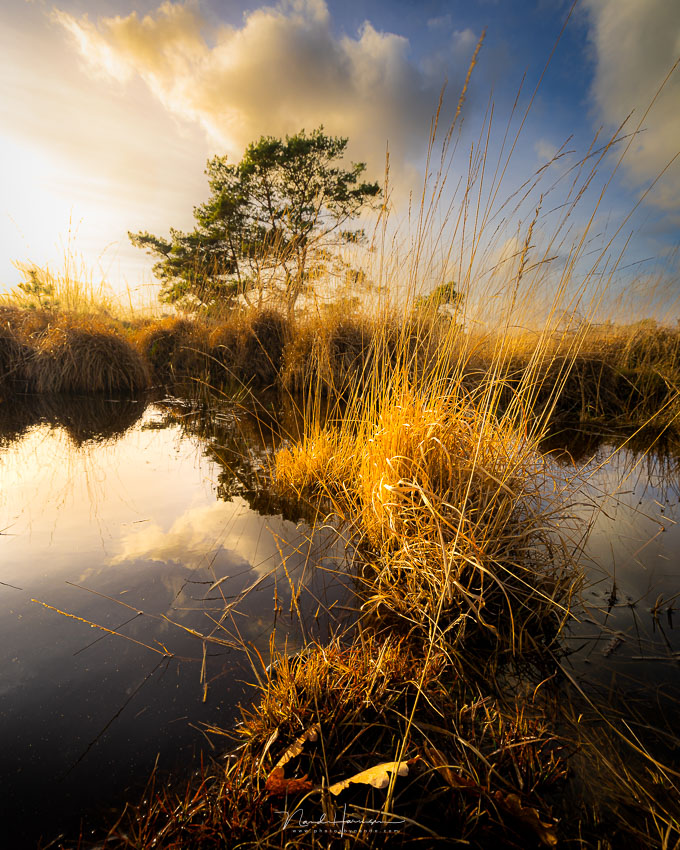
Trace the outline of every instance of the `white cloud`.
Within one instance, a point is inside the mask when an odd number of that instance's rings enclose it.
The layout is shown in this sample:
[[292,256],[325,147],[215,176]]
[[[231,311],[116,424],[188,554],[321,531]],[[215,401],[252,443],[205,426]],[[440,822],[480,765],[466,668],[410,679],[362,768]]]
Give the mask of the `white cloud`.
[[448,49],[433,62],[419,66],[410,59],[408,40],[396,34],[381,32],[366,21],[355,36],[335,36],[325,0],[285,0],[280,5],[260,8],[247,14],[241,27],[222,27],[213,32],[210,43],[202,34],[207,27],[194,3],[164,2],[153,15],[103,18],[96,23],[56,10],[53,18],[72,35],[82,56],[97,70],[122,83],[138,74],[168,110],[186,120],[199,122],[212,142],[238,158],[246,144],[264,134],[283,135],[323,124],[328,132],[350,136],[352,157],[367,159],[372,175],[382,171],[388,140],[391,160],[400,174],[420,158],[445,75],[454,87],[463,76],[476,40],[470,30],[453,34]]
[[219,502],[190,508],[176,518],[167,530],[156,523],[150,523],[136,528],[122,537],[119,543],[119,551],[111,559],[111,563],[120,564],[143,560],[159,562],[179,562],[189,569],[195,569],[209,565],[217,551],[224,549],[241,570],[244,562],[250,566],[256,578],[261,578],[282,570],[284,559],[289,574],[298,573],[307,565],[310,579],[316,565],[327,558],[331,564],[341,555],[337,539],[331,531],[315,536],[313,541],[291,522],[276,516],[267,517],[254,513],[243,499],[237,498],[229,502]]
[[[636,111],[627,126],[629,132],[636,127],[680,54],[680,3],[668,0],[585,0],[591,24],[591,39],[595,48],[596,66],[593,94],[601,119],[611,127],[617,126],[632,109]],[[638,185],[654,180],[680,149],[680,69],[677,69],[660,94],[642,125],[643,130],[633,142],[625,163],[629,176]],[[655,189],[651,199],[662,208],[673,209],[680,207],[680,160],[676,160]]]
[[[140,559],[163,562],[177,561],[192,569],[207,564],[214,549],[223,548],[249,564],[263,576],[281,562],[275,539],[268,529],[268,520],[253,513],[241,498],[229,503],[217,502],[210,505],[191,508],[175,519],[170,528],[166,530],[154,522],[134,529],[121,538],[119,553],[112,558],[112,563],[117,564]],[[287,530],[289,534],[294,533],[294,525],[288,524]],[[281,525],[275,518],[271,522]],[[276,528],[282,533],[284,528]]]
[[65,253],[82,260],[97,281],[103,275],[116,291],[125,291],[126,282],[134,289],[151,278],[151,259],[129,243],[126,231],[144,229],[162,233],[171,224],[181,228],[192,225],[191,207],[205,196],[204,162],[211,151],[199,126],[182,121],[165,109],[139,79],[112,84],[109,71],[85,74],[68,38],[55,38],[55,26],[45,14],[42,3],[26,7],[20,19],[0,28],[0,181],[0,292],[19,282],[20,274],[12,265],[13,260],[33,262],[57,270],[63,267]]
[[427,24],[428,29],[435,31],[450,30],[453,25],[453,20],[450,13],[446,13],[446,14],[428,19]]
[[558,151],[558,147],[546,139],[544,138],[539,138],[534,144],[534,150],[539,161],[543,164],[550,162],[554,158]]

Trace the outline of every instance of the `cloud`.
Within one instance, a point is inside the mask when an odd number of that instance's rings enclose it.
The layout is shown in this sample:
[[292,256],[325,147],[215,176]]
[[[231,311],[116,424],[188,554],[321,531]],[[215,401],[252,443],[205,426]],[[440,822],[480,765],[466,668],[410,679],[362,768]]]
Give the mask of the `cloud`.
[[351,156],[367,160],[372,174],[382,171],[388,141],[391,161],[399,171],[416,165],[422,153],[444,79],[448,76],[452,92],[463,77],[476,40],[470,30],[452,34],[446,51],[438,53],[436,62],[418,65],[411,59],[409,40],[399,35],[378,31],[368,20],[354,36],[335,35],[326,0],[285,0],[280,5],[260,8],[247,14],[241,27],[210,28],[194,3],[164,2],[154,13],[141,17],[136,13],[93,21],[56,9],[53,19],[73,37],[80,53],[92,68],[123,84],[138,75],[171,113],[200,124],[213,144],[239,158],[246,144],[264,134],[283,135],[323,124],[328,132],[350,136]]
[[428,29],[436,31],[443,30],[450,30],[453,25],[453,20],[450,13],[446,13],[446,14],[428,19],[427,24]]
[[[668,73],[680,55],[680,3],[661,0],[585,0],[591,25],[590,37],[595,49],[596,69],[592,92],[601,118],[609,127],[616,127],[633,108],[635,112],[627,128],[635,129]],[[680,69],[677,69],[660,94],[642,125],[643,130],[634,141],[624,162],[630,177],[637,185],[647,183],[657,177],[680,148]],[[680,160],[676,160],[654,190],[651,200],[664,209],[680,209]]]
[[[129,532],[121,538],[119,552],[112,559],[112,563],[117,564],[140,559],[163,562],[174,561],[180,562],[190,569],[195,569],[208,563],[214,550],[223,548],[250,565],[263,576],[281,562],[275,538],[268,529],[267,520],[253,513],[241,498],[229,503],[219,502],[210,505],[190,508],[174,520],[170,528],[166,530],[155,523],[150,523]],[[294,534],[294,525],[288,524],[287,530],[289,535]],[[281,527],[276,530],[282,534],[285,528]],[[274,520],[274,524],[281,525],[281,521]]]
[[541,164],[549,162],[554,158],[558,151],[558,147],[554,144],[546,139],[541,137],[534,144],[534,151]]
[[[154,522],[138,527],[122,536],[117,552],[111,559],[111,563],[120,564],[143,560],[159,562],[177,562],[192,570],[209,566],[218,550],[228,552],[231,560],[242,570],[244,565],[249,565],[257,579],[282,570],[283,558],[290,575],[327,560],[330,565],[336,562],[340,552],[337,541],[330,530],[314,537],[313,541],[293,523],[276,516],[267,517],[254,513],[243,499],[236,498],[229,502],[220,502],[190,508],[176,518],[167,530]],[[310,578],[314,570],[308,570]]]
[[126,231],[144,229],[162,233],[171,224],[184,229],[192,224],[192,206],[205,196],[204,162],[211,150],[200,127],[180,120],[161,105],[139,78],[113,84],[109,70],[86,74],[69,38],[55,38],[55,27],[40,2],[21,9],[21,15],[0,29],[0,112],[4,117],[0,130],[0,223],[0,292],[19,282],[21,274],[11,265],[11,260],[30,261],[56,270],[63,266],[65,252],[78,263],[81,256],[95,279],[105,276],[113,289],[125,291],[125,282],[134,288],[150,280],[151,258],[130,244]]

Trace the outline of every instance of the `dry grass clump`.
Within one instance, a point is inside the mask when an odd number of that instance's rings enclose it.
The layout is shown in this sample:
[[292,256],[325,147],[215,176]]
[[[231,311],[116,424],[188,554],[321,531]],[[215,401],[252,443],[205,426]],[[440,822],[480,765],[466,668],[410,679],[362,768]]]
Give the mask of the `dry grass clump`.
[[49,314],[45,311],[24,310],[12,305],[2,304],[0,308],[0,388],[24,391],[32,389],[32,362],[36,356],[35,347],[35,338],[49,323]]
[[335,502],[341,501],[349,509],[351,495],[347,487],[356,474],[356,459],[352,453],[351,437],[333,426],[306,436],[295,446],[282,448],[276,455],[276,482],[280,488],[291,490],[300,501],[318,496],[324,496]]
[[484,397],[468,398],[454,385],[444,394],[425,395],[408,390],[384,398],[375,408],[347,414],[340,428],[318,429],[296,447],[282,449],[276,456],[276,478],[280,486],[292,489],[300,497],[327,496],[336,512],[349,523],[361,545],[367,563],[365,609],[381,615],[394,614],[430,636],[442,626],[450,639],[462,637],[472,624],[507,641],[518,653],[523,650],[526,629],[548,621],[560,623],[575,577],[549,519],[550,505],[544,504],[545,466],[532,441],[484,407]]
[[680,411],[680,334],[674,329],[657,326],[655,322],[641,322],[626,326],[608,324],[586,328],[578,344],[578,350],[556,402],[556,411],[563,420],[571,419],[586,423],[595,421],[613,423],[624,426],[639,426],[653,421],[660,426],[671,423]]
[[212,331],[209,340],[211,357],[213,362],[212,381],[218,384],[231,383],[262,388],[274,386],[279,377],[285,343],[291,334],[288,319],[275,309],[263,309],[234,314]]
[[0,304],[0,325],[11,330],[25,341],[29,341],[40,335],[55,319],[57,315],[54,311],[46,309],[24,309],[14,305]]
[[281,379],[282,385],[289,392],[322,396],[342,397],[355,392],[360,392],[370,380],[375,378],[377,368],[389,369],[391,357],[390,334],[390,323],[367,317],[344,317],[334,313],[300,322],[284,352]]
[[580,350],[581,356],[599,359],[616,364],[623,368],[660,368],[677,366],[680,349],[680,330],[676,327],[663,326],[654,320],[647,319],[625,325],[621,325],[610,322],[592,325],[583,330]]
[[658,326],[653,322],[641,322],[627,327],[608,323],[548,334],[529,333],[500,336],[492,332],[477,340],[467,339],[468,356],[465,366],[465,380],[468,387],[475,388],[486,382],[489,372],[501,369],[503,390],[498,393],[498,403],[504,409],[519,397],[526,410],[553,423],[568,424],[614,424],[621,427],[666,426],[674,422],[680,412],[680,335],[677,330]]
[[64,256],[63,268],[54,272],[49,266],[41,267],[33,263],[18,262],[14,264],[22,276],[20,283],[0,298],[6,304],[15,306],[27,311],[61,313],[72,315],[96,317],[102,320],[120,319],[129,316],[132,312],[131,292],[127,291],[127,297],[120,297],[102,280],[95,282],[92,270],[88,269],[83,259],[67,249]]
[[50,326],[39,338],[37,344],[37,356],[31,369],[37,391],[41,393],[106,394],[134,394],[144,390],[150,385],[148,369],[136,350],[120,333],[110,326],[91,319],[81,319],[61,317],[58,324]]
[[614,364],[619,374],[617,385],[620,408],[615,417],[624,424],[641,424],[650,419],[655,419],[660,426],[670,423],[680,414],[680,333],[677,328],[673,329],[659,326],[652,322],[643,322],[619,329],[615,342],[611,346],[615,352]]
[[198,380],[205,380],[209,374],[208,329],[204,324],[181,317],[174,317],[148,322],[132,333],[131,339],[149,366],[154,377],[158,379],[192,378]]
[[0,324],[0,388],[15,387],[19,385],[26,386],[28,374],[27,370],[32,352],[30,347],[26,345],[17,333],[10,327]]
[[[261,683],[261,696],[233,736],[242,744],[225,765],[218,765],[185,791],[146,791],[144,804],[113,829],[103,847],[111,848],[260,846],[327,847],[343,840],[354,846],[409,846],[418,839],[430,846],[455,840],[482,847],[488,841],[526,848],[554,845],[558,829],[542,796],[563,784],[565,773],[561,744],[537,711],[531,713],[503,708],[499,701],[483,697],[436,652],[425,658],[412,652],[407,642],[393,638],[382,639],[364,634],[345,647],[336,640],[324,647],[314,646],[295,657],[278,657]],[[302,810],[307,828],[285,815]],[[388,787],[396,760],[400,766],[392,788]],[[407,721],[417,703],[418,709],[414,723]],[[400,756],[400,741],[409,742]]]

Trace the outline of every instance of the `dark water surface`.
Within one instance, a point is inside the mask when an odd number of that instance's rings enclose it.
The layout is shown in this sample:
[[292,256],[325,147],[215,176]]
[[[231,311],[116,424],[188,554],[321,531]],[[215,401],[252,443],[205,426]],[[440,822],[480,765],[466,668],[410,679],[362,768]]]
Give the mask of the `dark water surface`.
[[564,661],[564,668],[585,709],[590,704],[589,720],[605,729],[611,723],[665,764],[679,764],[680,756],[678,729],[680,722],[680,453],[677,445],[652,440],[637,442],[633,448],[611,438],[599,443],[591,439],[573,464],[565,454],[558,461],[567,475],[577,468],[582,482],[572,511],[581,534],[588,536],[580,560],[586,576],[582,603],[575,611],[578,620],[568,627],[564,645],[570,654]]
[[271,632],[292,651],[305,640],[297,610],[310,633],[325,635],[343,617],[338,602],[352,603],[341,569],[343,555],[329,532],[310,541],[307,527],[284,518],[257,490],[256,479],[268,450],[267,442],[227,405],[210,413],[210,426],[186,404],[168,401],[164,404],[63,402],[4,412],[5,430],[0,436],[0,721],[2,732],[0,847],[33,847],[63,832],[77,836],[82,815],[87,829],[112,821],[109,808],[139,794],[157,759],[161,773],[180,766],[185,774],[193,754],[202,751],[219,757],[224,738],[210,739],[200,729],[206,723],[229,727],[237,715],[237,703],[252,699],[254,648],[267,660]]
[[[82,817],[86,833],[113,821],[115,807],[138,796],[156,761],[163,774],[177,767],[185,776],[193,754],[220,756],[224,740],[206,735],[202,724],[229,727],[237,716],[237,704],[253,698],[255,649],[267,660],[271,635],[292,652],[311,635],[325,638],[350,618],[353,599],[341,549],[330,529],[310,540],[309,529],[262,489],[262,475],[275,440],[264,427],[228,403],[207,411],[172,398],[158,403],[45,400],[0,405],[0,719],[2,735],[0,847],[33,847],[62,833],[77,837]],[[565,638],[564,668],[583,695],[620,708],[638,735],[648,723],[671,730],[678,721],[680,638],[680,463],[675,452],[657,450],[646,456],[627,448],[612,456],[613,444],[593,442],[581,448],[577,459],[555,452],[559,474],[568,479],[581,466],[588,482],[574,507],[577,533],[589,535],[581,560],[587,575],[584,604]]]

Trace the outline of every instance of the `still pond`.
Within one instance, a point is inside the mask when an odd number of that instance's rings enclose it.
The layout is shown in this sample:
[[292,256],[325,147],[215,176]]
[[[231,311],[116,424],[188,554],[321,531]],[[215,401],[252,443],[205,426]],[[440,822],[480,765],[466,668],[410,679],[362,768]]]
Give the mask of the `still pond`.
[[[1,793],[3,846],[26,847],[101,830],[126,800],[137,800],[152,770],[186,775],[200,755],[219,758],[228,743],[209,728],[229,728],[238,720],[238,705],[255,697],[256,669],[269,656],[271,639],[292,653],[311,637],[323,639],[352,622],[354,603],[349,556],[330,528],[311,538],[309,525],[261,489],[276,433],[228,402],[206,411],[188,401],[170,397],[156,402],[47,399],[0,403],[0,719],[2,730]],[[625,705],[632,726],[650,723],[670,729],[678,722],[680,635],[674,612],[680,605],[680,457],[657,443],[647,455],[627,447],[613,454],[613,443],[571,434],[555,440],[570,451],[552,450],[558,474],[565,478],[582,469],[588,482],[573,510],[577,527],[590,532],[580,560],[587,574],[584,605],[565,638],[565,668],[584,694],[599,694]]]

